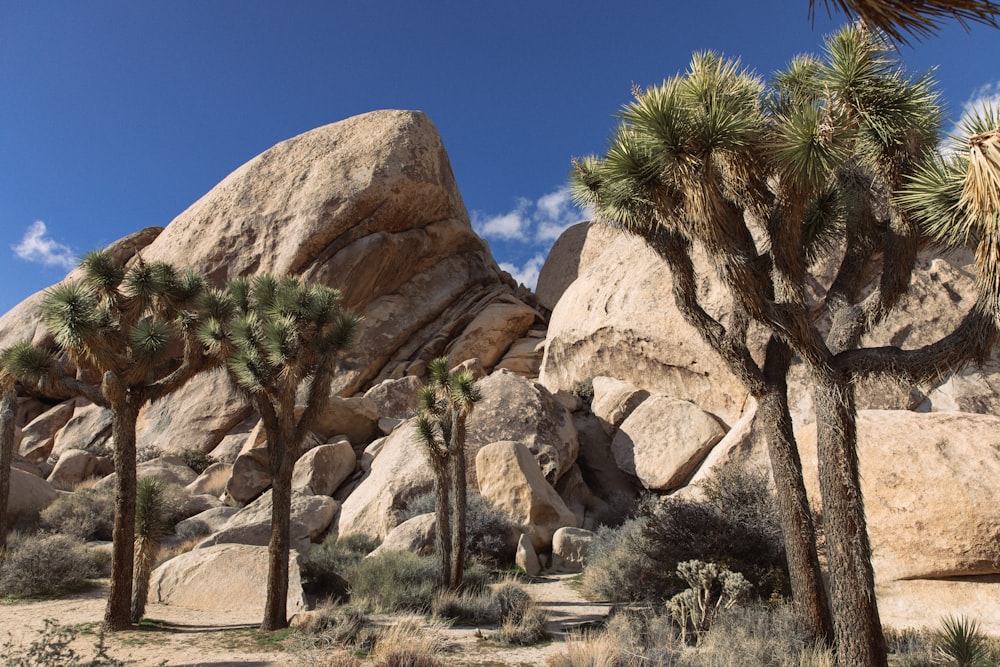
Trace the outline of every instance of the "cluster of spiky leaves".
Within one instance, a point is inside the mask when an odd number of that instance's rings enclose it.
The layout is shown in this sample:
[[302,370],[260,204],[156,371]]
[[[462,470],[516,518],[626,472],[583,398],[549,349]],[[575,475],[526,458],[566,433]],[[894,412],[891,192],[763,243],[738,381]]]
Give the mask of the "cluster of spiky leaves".
[[136,491],[135,558],[133,593],[131,607],[132,622],[138,623],[144,615],[148,596],[150,578],[160,550],[161,541],[167,532],[166,512],[165,483],[159,478],[146,477],[138,481]]
[[455,418],[465,418],[481,398],[481,391],[476,384],[473,374],[466,368],[450,373],[447,357],[433,359],[428,366],[429,383],[420,390],[418,397],[418,415],[416,425],[419,438],[429,456],[433,458],[446,458],[451,454],[452,444],[452,431]]
[[[126,271],[107,250],[88,253],[80,263],[81,279],[61,282],[47,292],[42,305],[43,320],[60,348],[76,367],[98,373],[109,371],[116,373],[126,385],[148,382],[163,373],[169,347],[174,341],[191,339],[195,320],[194,303],[205,287],[202,278],[193,272],[181,274],[165,262],[144,262],[141,257]],[[12,357],[18,376],[37,381],[43,379],[48,371],[46,353],[23,343]]]
[[735,232],[726,226],[744,226],[743,217],[730,211],[748,211],[766,220],[776,198],[788,204],[806,255],[811,258],[843,221],[846,208],[877,205],[875,201],[857,202],[858,190],[842,186],[858,172],[887,186],[897,185],[934,146],[940,121],[940,111],[931,78],[907,76],[894,53],[879,35],[853,25],[827,38],[825,57],[799,56],[767,86],[738,62],[710,53],[695,53],[688,71],[649,89],[636,91],[635,100],[624,107],[606,155],[577,160],[572,181],[576,200],[594,207],[604,221],[647,238],[660,227],[675,231],[713,251],[723,251]]
[[339,291],[319,284],[305,285],[301,279],[264,274],[251,278],[241,278],[231,281],[224,290],[209,290],[201,301],[204,322],[199,329],[199,337],[210,353],[225,359],[232,376],[242,390],[251,393],[280,393],[280,388],[295,387],[302,379],[312,376],[338,351],[348,346],[356,333],[360,317],[343,309]]
[[[894,40],[903,44],[908,43],[907,34],[919,38],[929,36],[937,32],[942,20],[953,19],[965,24],[972,22],[997,27],[997,17],[1000,13],[1000,5],[989,0],[823,0],[828,11],[833,7],[850,16],[857,16],[871,26],[885,32]],[[810,0],[810,15],[814,13],[816,0]]]

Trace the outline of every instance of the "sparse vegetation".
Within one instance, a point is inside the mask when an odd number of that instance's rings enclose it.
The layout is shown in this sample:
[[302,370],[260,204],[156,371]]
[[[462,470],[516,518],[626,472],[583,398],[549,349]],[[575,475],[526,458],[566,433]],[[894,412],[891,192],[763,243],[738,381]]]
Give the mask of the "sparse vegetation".
[[587,411],[591,410],[594,397],[593,378],[588,378],[584,380],[575,381],[570,388],[570,393],[579,399]]
[[[438,584],[439,565],[435,558],[421,556],[405,551],[383,553],[363,560],[347,575],[352,603],[372,612],[387,613],[406,611],[425,613],[430,612]],[[464,590],[473,593],[483,589],[488,579],[488,572],[482,566],[472,565],[465,572]]]
[[104,634],[100,631],[95,642],[93,657],[86,658],[70,645],[78,638],[78,631],[70,627],[60,625],[52,619],[45,619],[43,628],[35,639],[27,647],[15,646],[10,640],[0,646],[4,656],[0,666],[5,667],[123,667],[125,663],[110,656],[104,643]]
[[348,594],[346,577],[353,572],[361,561],[378,546],[379,541],[375,538],[366,535],[353,534],[340,536],[332,536],[319,545],[310,550],[301,560],[301,574],[304,590],[313,595],[337,598],[346,598]]
[[81,539],[65,535],[41,533],[29,535],[11,534],[7,549],[0,564],[0,596],[19,596],[52,595],[79,590],[87,584],[87,580],[100,576],[104,559],[87,548]]
[[79,538],[83,540],[111,540],[114,517],[114,499],[111,489],[81,488],[72,493],[61,495],[40,513],[40,522],[42,527],[54,532]]
[[209,454],[198,449],[190,447],[182,448],[177,455],[193,470],[200,475],[209,467],[218,461]]
[[[475,490],[470,487],[467,498],[466,522],[467,528],[467,547],[469,556],[490,567],[500,570],[509,566],[513,563],[515,549],[508,543],[508,535],[518,527],[512,518],[492,505]],[[435,497],[432,491],[415,497],[408,502],[405,510],[400,517],[401,522],[424,513],[434,512]]]

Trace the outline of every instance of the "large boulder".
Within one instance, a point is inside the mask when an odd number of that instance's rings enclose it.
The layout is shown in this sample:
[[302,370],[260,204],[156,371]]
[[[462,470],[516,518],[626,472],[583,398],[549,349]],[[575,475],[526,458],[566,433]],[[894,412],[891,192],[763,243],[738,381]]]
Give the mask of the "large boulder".
[[432,512],[416,516],[401,523],[391,530],[379,546],[367,556],[374,557],[387,552],[400,551],[407,551],[419,554],[433,552],[436,535],[436,515]]
[[535,291],[539,304],[550,311],[553,310],[565,291],[579,275],[585,272],[588,268],[604,251],[609,243],[617,237],[619,233],[605,224],[582,222],[567,228],[559,237],[549,251],[539,274]]
[[71,449],[63,451],[47,479],[55,488],[64,491],[70,491],[81,482],[95,475],[98,468],[98,457],[91,453],[84,450]]
[[467,442],[472,455],[480,446],[499,441],[516,441],[528,448],[535,457],[545,477],[552,485],[571,468],[578,454],[577,435],[570,412],[544,387],[535,382],[506,371],[492,373],[478,383],[483,399],[477,403],[467,422]]
[[715,418],[692,403],[654,394],[641,403],[621,425],[612,442],[612,452],[619,469],[638,478],[645,488],[656,491],[670,491],[681,487],[713,447],[722,439],[726,432]]
[[221,369],[197,375],[167,399],[145,405],[140,412],[136,427],[138,447],[151,449],[165,454],[174,453],[187,449],[208,452],[212,451],[229,431],[251,414],[252,409],[232,387],[226,374]]
[[364,397],[374,403],[378,416],[383,418],[406,419],[415,415],[418,407],[418,393],[423,384],[416,376],[407,376],[399,379],[387,379],[374,386],[364,393]]
[[430,490],[433,485],[433,473],[424,455],[412,421],[407,421],[384,439],[378,455],[372,460],[370,471],[344,501],[339,516],[336,520],[336,531],[338,535],[356,534],[367,534],[380,539],[399,523],[399,514],[409,500]]
[[335,443],[321,445],[308,450],[295,464],[292,481],[293,489],[300,492],[318,495],[332,495],[340,485],[345,480],[353,473],[359,463],[351,444],[345,438]]
[[228,503],[240,505],[246,504],[256,498],[271,485],[272,481],[267,449],[262,447],[253,449],[237,457],[232,467],[232,472],[226,484],[225,495]]
[[59,496],[59,492],[47,481],[37,476],[13,467],[10,472],[10,488],[8,497],[7,514],[11,520],[15,520],[19,517],[36,515],[55,500]]
[[52,451],[56,433],[65,426],[74,413],[74,401],[70,400],[61,403],[34,418],[21,429],[22,435],[20,446],[20,451],[27,459],[38,462],[45,460]]
[[[353,445],[363,447],[378,435],[377,423],[380,416],[374,402],[364,397],[343,398],[338,396],[332,396],[320,415],[314,430],[320,441],[329,442],[334,435],[345,435]],[[297,406],[297,412],[304,410],[305,405]]]
[[74,399],[74,406],[73,415],[55,435],[51,454],[58,456],[64,451],[70,449],[80,449],[96,452],[110,448],[112,415],[111,411],[93,404],[83,398]]
[[529,536],[536,552],[546,551],[550,548],[554,532],[564,526],[577,527],[577,518],[546,480],[531,451],[520,442],[500,441],[482,447],[476,457],[476,470],[480,494],[490,503],[511,517],[520,524],[523,532]]
[[[256,500],[231,516],[222,528],[201,542],[197,547],[204,548],[224,543],[234,543],[256,545],[267,545],[270,539],[272,504],[272,492],[269,490]],[[330,524],[340,504],[331,497],[293,493],[291,505],[290,526],[290,539],[293,546],[301,551],[309,548],[309,543],[318,539],[325,531]]]
[[626,418],[645,400],[650,396],[650,392],[627,382],[604,376],[599,376],[592,379],[593,395],[591,411],[599,420],[602,427],[608,435],[612,436]]
[[641,487],[633,477],[624,473],[618,468],[611,450],[612,439],[605,431],[599,419],[591,413],[579,412],[573,415],[579,441],[579,454],[577,463],[583,478],[593,493],[606,502],[615,510],[620,512],[619,519],[628,514],[641,492]]
[[229,480],[232,476],[233,466],[222,462],[216,462],[207,467],[194,481],[188,484],[185,488],[193,494],[209,494],[218,497],[224,493]]
[[[553,310],[549,323],[545,355],[538,380],[551,391],[568,390],[577,382],[600,376],[614,377],[655,393],[690,401],[731,425],[739,418],[747,392],[718,356],[684,320],[674,303],[671,274],[663,261],[638,238],[624,234],[607,239],[602,251],[564,292]],[[699,294],[707,311],[718,317],[727,312],[730,300],[715,280],[709,280],[712,274],[707,262],[698,261],[700,271]],[[764,343],[753,340],[755,349]]]
[[551,569],[556,572],[581,572],[586,564],[590,546],[595,536],[592,531],[580,528],[564,527],[556,531],[553,536],[552,549],[552,560]]
[[[166,483],[181,486],[186,486],[197,480],[198,476],[179,456],[162,456],[144,462],[137,465],[136,472],[137,479],[156,478]],[[114,488],[116,474],[112,473],[95,484],[95,488]]]
[[[196,549],[170,559],[154,570],[150,583],[150,602],[193,609],[242,612],[248,609],[260,609],[262,614],[266,600],[268,573],[268,547],[239,544],[223,544],[204,549]],[[297,554],[293,549],[289,557],[287,615],[306,609]]]
[[479,359],[485,368],[489,369],[496,365],[514,342],[524,336],[535,321],[536,313],[533,308],[525,304],[514,296],[493,303],[484,308],[463,330],[448,349],[449,366],[453,366],[468,359]]
[[[876,578],[880,582],[909,579],[936,579],[1000,574],[1000,488],[994,481],[1000,477],[1000,417],[961,413],[916,413],[904,411],[862,411],[858,413],[858,455]],[[809,497],[819,510],[815,426],[809,426],[797,433]]]

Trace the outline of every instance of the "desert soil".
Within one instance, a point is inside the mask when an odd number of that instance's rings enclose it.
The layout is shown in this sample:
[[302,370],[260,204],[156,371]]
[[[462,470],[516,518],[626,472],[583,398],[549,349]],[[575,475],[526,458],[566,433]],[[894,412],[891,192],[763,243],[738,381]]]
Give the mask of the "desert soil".
[[[167,665],[173,667],[225,667],[239,665],[270,666],[321,665],[315,652],[309,656],[296,647],[293,637],[281,642],[256,632],[261,610],[230,612],[194,610],[151,603],[145,616],[153,621],[137,629],[106,636],[107,653],[129,665]],[[492,629],[429,627],[427,631],[437,634],[442,648],[440,655],[446,664],[487,667],[494,665],[545,665],[551,657],[564,651],[565,637],[574,631],[603,619],[609,613],[609,605],[586,601],[568,581],[568,574],[545,577],[524,585],[537,604],[549,611],[548,629],[553,641],[533,647],[507,647],[485,639]],[[38,639],[47,619],[76,628],[78,633],[74,648],[86,660],[94,654],[107,591],[106,584],[72,597],[49,600],[0,601],[0,646],[9,643],[16,647],[25,647]]]

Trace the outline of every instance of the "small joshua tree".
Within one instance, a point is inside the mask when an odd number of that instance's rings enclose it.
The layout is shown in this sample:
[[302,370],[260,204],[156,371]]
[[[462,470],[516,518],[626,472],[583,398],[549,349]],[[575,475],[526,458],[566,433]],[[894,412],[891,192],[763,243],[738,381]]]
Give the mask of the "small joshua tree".
[[[418,436],[435,473],[436,544],[441,564],[441,586],[458,590],[462,585],[466,554],[467,470],[465,454],[466,421],[474,406],[482,397],[471,372],[466,369],[449,372],[447,358],[436,358],[429,366],[430,383],[421,390],[419,399],[420,411],[417,422]],[[449,514],[449,498],[452,504]]]
[[[108,250],[87,254],[80,265],[82,279],[60,283],[46,292],[42,307],[43,320],[59,349],[59,355],[22,343],[14,346],[6,355],[5,366],[18,380],[65,395],[82,397],[111,411],[116,479],[111,581],[104,621],[105,628],[113,631],[131,628],[131,604],[133,579],[136,481],[136,421],[143,406],[171,394],[210,364],[196,338],[197,304],[205,286],[201,277],[193,273],[182,274],[165,262],[146,262],[140,257],[126,270]],[[174,351],[183,347],[183,360],[177,361]]]
[[144,615],[148,597],[149,585],[153,569],[160,551],[161,541],[166,532],[164,486],[164,481],[151,477],[139,480],[137,484],[135,545],[134,549],[135,559],[131,613],[132,622],[138,624]]
[[[271,631],[287,627],[288,562],[290,545],[291,477],[303,441],[328,403],[339,353],[352,342],[360,320],[358,316],[342,309],[340,292],[322,285],[305,285],[301,279],[293,277],[279,278],[264,274],[251,279],[241,278],[230,282],[225,291],[211,291],[203,301],[207,318],[199,333],[201,339],[215,357],[224,361],[231,381],[259,412],[267,438],[268,461],[272,478],[272,508],[267,599],[261,630]],[[299,416],[296,404],[297,392],[301,383],[306,383],[305,405]]]
[[16,378],[6,369],[6,361],[10,354],[10,348],[0,351],[0,555],[4,550],[6,545],[7,523],[7,510],[10,486],[11,467],[12,463],[15,437],[15,428],[16,406],[14,385]]

